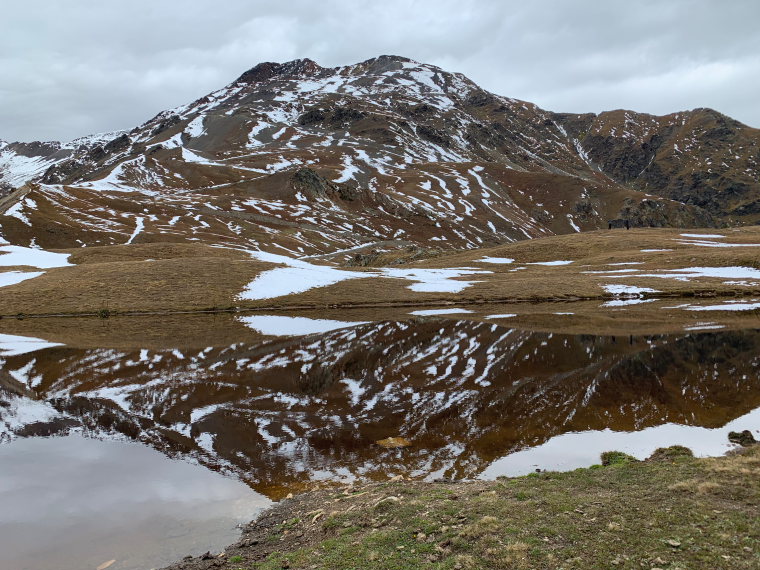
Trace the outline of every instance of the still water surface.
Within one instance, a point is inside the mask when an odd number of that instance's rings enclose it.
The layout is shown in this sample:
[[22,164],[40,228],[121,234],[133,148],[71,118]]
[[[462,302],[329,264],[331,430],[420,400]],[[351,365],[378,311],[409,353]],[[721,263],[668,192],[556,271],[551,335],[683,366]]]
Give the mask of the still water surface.
[[[0,551],[17,562],[7,568],[41,567],[19,561],[55,551],[61,560],[72,555],[73,568],[93,568],[113,558],[113,569],[159,566],[188,553],[215,549],[234,540],[234,523],[251,518],[267,501],[329,481],[382,480],[392,476],[459,479],[527,473],[536,469],[568,469],[595,463],[601,450],[620,449],[644,458],[659,446],[680,443],[703,455],[718,455],[728,450],[728,429],[757,429],[760,425],[760,330],[749,329],[638,336],[575,335],[519,330],[495,323],[445,316],[371,322],[328,319],[306,326],[307,335],[295,336],[304,322],[231,316],[229,330],[256,330],[256,335],[221,334],[219,344],[175,336],[155,348],[125,347],[118,343],[79,347],[3,337],[0,348],[0,501],[11,506],[0,513]],[[376,442],[401,437],[410,445],[391,450]]]

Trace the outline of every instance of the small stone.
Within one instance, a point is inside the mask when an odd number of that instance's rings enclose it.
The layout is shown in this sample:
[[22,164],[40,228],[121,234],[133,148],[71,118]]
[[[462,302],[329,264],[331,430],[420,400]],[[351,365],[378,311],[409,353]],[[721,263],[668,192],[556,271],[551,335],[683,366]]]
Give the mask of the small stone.
[[674,548],[678,548],[681,546],[681,542],[677,540],[673,539],[668,539],[667,541],[666,539],[666,544]]

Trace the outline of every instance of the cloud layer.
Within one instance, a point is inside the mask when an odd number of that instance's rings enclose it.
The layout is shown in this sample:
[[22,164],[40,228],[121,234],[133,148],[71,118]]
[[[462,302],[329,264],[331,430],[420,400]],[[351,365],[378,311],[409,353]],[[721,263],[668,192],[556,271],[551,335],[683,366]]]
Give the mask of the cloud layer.
[[133,0],[129,2],[29,0],[4,7],[0,30],[0,140],[67,140],[90,133],[133,127],[166,108],[185,103],[226,84],[257,63],[308,57],[325,66],[349,65],[381,54],[401,55],[463,73],[490,91],[534,102],[554,111],[582,112],[626,108],[659,114],[698,107],[713,107],[752,126],[760,127],[760,110],[756,95],[760,90],[760,4],[754,0],[641,0],[634,2],[619,0],[537,0],[532,2],[507,0],[386,0],[382,3],[339,0],[270,2],[227,0],[214,5],[204,0]]

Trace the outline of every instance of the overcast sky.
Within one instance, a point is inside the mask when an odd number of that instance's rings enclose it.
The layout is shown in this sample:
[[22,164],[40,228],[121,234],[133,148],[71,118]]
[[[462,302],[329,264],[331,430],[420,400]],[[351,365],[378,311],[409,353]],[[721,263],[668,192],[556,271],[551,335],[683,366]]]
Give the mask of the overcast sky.
[[0,17],[0,140],[68,140],[85,134],[135,127],[162,110],[187,102],[229,83],[255,63],[309,57],[325,67],[351,64],[382,54],[401,55],[462,73],[492,92],[530,101],[552,111],[583,112],[625,108],[660,114],[698,107],[712,107],[755,127],[760,127],[760,3],[756,0],[377,0],[286,0],[263,2],[251,0],[132,0],[123,3],[99,0],[28,0],[4,3]]

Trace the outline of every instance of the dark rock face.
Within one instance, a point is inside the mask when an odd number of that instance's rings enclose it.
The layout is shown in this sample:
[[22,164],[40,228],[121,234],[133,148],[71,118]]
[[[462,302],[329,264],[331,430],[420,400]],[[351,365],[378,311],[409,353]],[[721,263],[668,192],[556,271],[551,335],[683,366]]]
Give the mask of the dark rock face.
[[284,63],[264,62],[257,65],[244,73],[237,79],[236,83],[251,84],[266,81],[278,75],[306,75],[318,73],[322,68],[317,63],[310,59],[299,59]]
[[716,226],[716,221],[709,213],[684,207],[674,210],[669,208],[661,201],[646,199],[636,202],[628,197],[620,211],[620,218],[629,223],[631,227],[712,227]]
[[729,441],[736,444],[746,447],[756,444],[757,442],[752,434],[750,430],[744,430],[741,432],[729,432],[728,437]]
[[174,126],[181,122],[181,118],[177,115],[172,114],[163,120],[159,122],[157,126],[152,130],[152,135],[157,135]]
[[80,174],[84,174],[85,164],[77,160],[72,159],[51,166],[43,175],[41,181],[45,184],[60,184],[65,183],[69,180],[74,179]]
[[104,151],[108,154],[116,152],[120,152],[128,149],[131,143],[130,138],[125,134],[124,134],[107,143],[104,147]]
[[311,168],[302,168],[295,172],[292,178],[292,185],[297,190],[303,191],[307,197],[317,200],[326,200],[330,198],[339,198],[346,201],[352,201],[358,199],[361,193],[359,189],[353,186],[346,184],[340,184],[329,181],[324,177]]
[[416,128],[417,135],[424,139],[444,148],[451,148],[451,140],[447,134],[442,130],[436,129],[425,125],[421,125]]
[[355,108],[346,106],[335,106],[330,108],[313,108],[309,109],[298,118],[299,125],[304,126],[320,125],[333,129],[345,129],[370,116],[370,114]]
[[701,208],[713,216],[748,216],[752,222],[760,215],[760,182],[756,174],[760,157],[760,131],[748,127],[711,109],[696,109],[692,111],[660,117],[624,111],[580,115],[560,114],[552,115],[579,143],[593,164],[615,180],[641,190]]
[[9,150],[14,152],[19,155],[31,158],[43,156],[49,156],[58,153],[61,149],[60,143],[35,141],[30,143],[20,142],[10,143],[6,148]]

